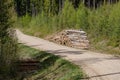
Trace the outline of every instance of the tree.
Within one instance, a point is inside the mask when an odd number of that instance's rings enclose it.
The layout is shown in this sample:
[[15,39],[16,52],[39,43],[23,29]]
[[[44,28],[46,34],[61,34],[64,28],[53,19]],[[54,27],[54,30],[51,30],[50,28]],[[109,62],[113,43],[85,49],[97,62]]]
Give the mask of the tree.
[[18,15],[18,16],[22,16],[28,14],[32,15],[31,14],[31,3],[30,5],[31,1],[32,0],[14,0],[15,8]]
[[4,77],[5,80],[10,80],[8,77],[10,76],[11,78],[11,72],[15,71],[12,69],[14,68],[13,65],[14,62],[17,49],[16,46],[17,48],[16,44],[16,40],[14,36],[14,31],[12,29],[13,24],[12,20],[11,13],[13,13],[12,2],[12,0],[0,0],[0,12],[1,10],[0,15],[0,80],[2,76],[3,77]]

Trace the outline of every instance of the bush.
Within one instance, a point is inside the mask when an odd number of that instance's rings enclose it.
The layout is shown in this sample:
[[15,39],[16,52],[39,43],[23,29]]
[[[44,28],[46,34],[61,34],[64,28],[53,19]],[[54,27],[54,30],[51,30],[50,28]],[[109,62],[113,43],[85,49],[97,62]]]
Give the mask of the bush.
[[[5,80],[9,80],[12,78],[10,77],[15,77],[15,75],[14,75],[16,71],[15,70],[14,62],[16,59],[17,46],[16,39],[14,33],[14,31],[12,29],[13,25],[12,20],[13,17],[11,17],[11,11],[13,14],[12,10],[13,12],[13,9],[11,5],[12,0],[0,0],[0,3],[3,3],[1,4],[0,5],[0,10],[1,8],[0,17],[0,79],[3,80],[3,79]],[[11,74],[12,72],[12,76]]]

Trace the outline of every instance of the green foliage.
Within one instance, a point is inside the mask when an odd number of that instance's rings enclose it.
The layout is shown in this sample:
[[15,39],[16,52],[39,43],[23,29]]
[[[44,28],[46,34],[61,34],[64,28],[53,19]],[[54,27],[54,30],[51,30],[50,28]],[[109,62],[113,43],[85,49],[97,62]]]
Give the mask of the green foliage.
[[[120,6],[120,2],[118,3],[112,7],[110,12],[109,19],[109,24],[111,28],[111,34],[110,32],[111,35],[110,40],[113,41],[113,42],[115,46],[119,46],[120,48],[120,23],[119,25],[120,17],[120,10],[119,12]],[[112,42],[111,41],[111,43],[112,43]]]
[[[10,80],[10,77],[15,77],[15,71],[14,69],[15,67],[13,63],[14,63],[14,60],[16,60],[16,54],[17,48],[16,50],[17,44],[16,46],[16,41],[15,37],[14,32],[11,28],[13,27],[11,13],[13,13],[12,2],[12,0],[0,0],[0,11],[1,9],[0,16],[0,63],[1,61],[0,66],[0,78],[1,80],[5,79],[6,80]],[[10,74],[13,73],[13,75]]]
[[109,5],[105,5],[100,8],[96,10],[90,11],[90,13],[88,17],[89,17],[88,19],[89,27],[90,29],[88,30],[90,33],[92,37],[94,37],[99,41],[103,40],[107,40],[108,41],[108,45],[117,46],[119,46],[119,43],[120,37],[117,37],[120,35],[119,32],[120,31],[119,28],[120,28],[119,21],[120,19],[119,18],[120,14],[118,10],[120,7],[119,5],[120,3],[116,3],[118,4],[111,5],[107,4]]
[[62,10],[62,14],[61,12],[60,17],[62,24],[61,22],[62,26],[60,27],[65,27],[70,28],[76,25],[74,25],[76,18],[76,13],[74,8],[72,4],[73,3],[71,3],[67,0],[66,0],[64,5],[65,5],[63,9]]
[[32,0],[14,0],[14,3],[16,11],[18,15],[18,16],[22,16],[27,14],[31,14],[32,9],[31,9],[30,5],[31,7],[30,1]]
[[34,15],[35,16],[40,13],[44,12],[47,16],[51,16],[57,13],[58,9],[58,7],[57,0],[14,0],[15,8],[18,15],[19,16],[25,16],[27,13],[27,15],[30,14],[28,15],[33,16]]
[[[44,37],[53,33],[55,33],[61,30],[66,29],[82,29],[86,31],[87,32],[92,45],[92,46],[96,47],[93,45],[101,46],[97,45],[97,44],[101,43],[105,41],[106,42],[104,47],[106,47],[110,46],[114,48],[116,47],[120,47],[120,23],[119,25],[120,17],[120,10],[119,12],[120,6],[120,2],[117,3],[112,5],[108,4],[102,6],[96,9],[91,9],[87,8],[82,4],[79,5],[79,8],[74,8],[72,4],[72,3],[67,0],[66,1],[62,10],[58,15],[51,15],[53,16],[46,15],[46,13],[45,12],[39,13],[36,17],[32,17],[31,21],[28,23],[26,23],[28,22],[23,20],[25,24],[27,24],[28,25],[21,27],[24,28],[29,28],[23,30],[28,33],[28,32],[33,35],[37,34],[38,32],[38,37]],[[22,17],[23,19],[26,17]],[[103,45],[102,43],[101,45]],[[108,49],[109,51],[109,48]]]
[[85,4],[80,4],[79,7],[76,12],[76,22],[73,22],[77,25],[76,26],[78,29],[81,28],[85,30],[89,29],[88,28],[88,9],[83,5]]

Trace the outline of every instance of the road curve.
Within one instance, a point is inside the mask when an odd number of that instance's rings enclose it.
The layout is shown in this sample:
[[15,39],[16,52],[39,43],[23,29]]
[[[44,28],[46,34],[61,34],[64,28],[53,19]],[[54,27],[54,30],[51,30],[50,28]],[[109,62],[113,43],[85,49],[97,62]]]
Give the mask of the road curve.
[[16,31],[16,32],[18,39],[19,42],[31,47],[41,50],[43,50],[56,55],[60,56],[65,59],[70,61],[77,65],[78,65],[83,68],[83,69],[89,77],[86,78],[82,80],[87,80],[87,78],[89,78],[89,80],[120,80],[120,58],[116,57],[111,56],[113,55],[102,54],[98,53],[85,50],[76,49],[60,45],[53,43],[43,39],[27,35],[23,34],[21,31],[17,30]]

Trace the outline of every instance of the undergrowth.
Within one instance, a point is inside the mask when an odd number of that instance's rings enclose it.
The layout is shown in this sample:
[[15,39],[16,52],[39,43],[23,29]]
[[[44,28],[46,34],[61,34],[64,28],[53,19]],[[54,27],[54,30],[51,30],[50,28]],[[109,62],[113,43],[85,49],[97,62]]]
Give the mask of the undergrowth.
[[[34,17],[31,17],[27,15],[21,18],[19,18],[16,26],[17,26],[26,33],[29,34],[39,37],[45,37],[54,33],[56,33],[64,29],[81,29],[85,30],[88,34],[89,39],[91,43],[91,49],[94,50],[99,50],[114,54],[120,54],[120,26],[119,21],[120,23],[120,2],[111,5],[109,4],[104,5],[96,9],[91,9],[87,8],[82,4],[79,5],[79,8],[75,9],[72,5],[68,0],[66,0],[65,5],[60,13],[55,15],[50,16],[46,16],[44,12],[41,13]],[[106,50],[103,49],[106,48]]]

